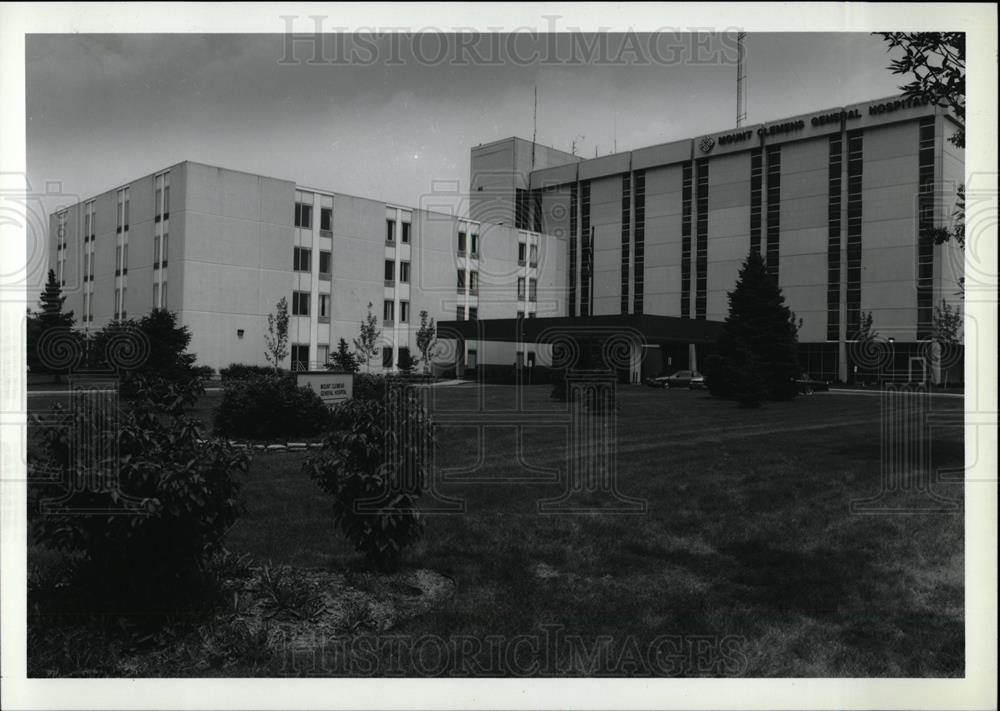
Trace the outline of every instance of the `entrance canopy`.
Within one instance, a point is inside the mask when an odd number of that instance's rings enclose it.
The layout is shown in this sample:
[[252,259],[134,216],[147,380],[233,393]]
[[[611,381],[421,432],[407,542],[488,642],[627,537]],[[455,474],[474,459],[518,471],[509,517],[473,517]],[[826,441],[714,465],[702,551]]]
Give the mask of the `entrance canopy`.
[[644,314],[614,314],[582,317],[520,318],[452,321],[442,321],[437,324],[439,338],[459,338],[465,340],[543,343],[568,337],[607,339],[616,337],[642,342],[689,344],[713,344],[722,332],[723,322]]

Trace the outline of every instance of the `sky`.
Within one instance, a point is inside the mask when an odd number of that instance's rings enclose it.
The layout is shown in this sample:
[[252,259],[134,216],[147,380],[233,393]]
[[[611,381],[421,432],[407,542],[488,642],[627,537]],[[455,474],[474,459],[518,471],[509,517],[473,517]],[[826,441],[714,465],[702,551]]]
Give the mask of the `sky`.
[[[524,35],[514,40],[499,34],[461,38],[455,35],[356,37],[326,34],[321,42],[290,41],[283,34],[60,34],[26,36],[27,169],[32,187],[59,181],[64,195],[86,198],[185,159],[293,180],[299,184],[406,205],[418,205],[433,191],[436,204],[450,204],[464,214],[471,147],[512,135],[532,137],[534,89],[538,92],[537,141],[589,158],[736,126],[736,35]],[[746,38],[747,123],[753,124],[898,93],[899,78],[890,74],[885,42],[869,33],[749,33]],[[315,27],[309,19],[292,20],[292,31],[306,33]]]

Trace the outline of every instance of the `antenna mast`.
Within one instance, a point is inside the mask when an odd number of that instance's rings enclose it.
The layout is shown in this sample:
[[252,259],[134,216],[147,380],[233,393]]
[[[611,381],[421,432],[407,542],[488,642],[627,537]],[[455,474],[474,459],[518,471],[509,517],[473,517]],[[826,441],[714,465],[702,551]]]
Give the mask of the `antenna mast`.
[[737,104],[736,127],[740,128],[747,118],[745,88],[746,79],[745,62],[745,52],[744,41],[746,36],[746,32],[737,32],[737,39],[738,60],[737,67]]
[[535,156],[537,132],[537,83],[534,88],[534,99],[533,122],[532,150],[531,167],[533,171],[535,167]]

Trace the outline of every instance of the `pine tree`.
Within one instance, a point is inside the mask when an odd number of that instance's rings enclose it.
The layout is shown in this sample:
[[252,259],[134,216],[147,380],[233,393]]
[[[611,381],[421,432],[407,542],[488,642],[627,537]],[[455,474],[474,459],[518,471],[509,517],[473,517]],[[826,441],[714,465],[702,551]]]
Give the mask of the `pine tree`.
[[349,346],[344,338],[340,338],[338,344],[337,349],[331,357],[330,361],[327,365],[328,368],[335,368],[350,373],[356,373],[361,369],[355,354],[349,350]]
[[763,399],[789,400],[795,397],[797,390],[795,380],[800,371],[797,356],[797,327],[794,316],[785,304],[783,295],[775,280],[767,273],[764,261],[756,250],[752,250],[741,267],[735,289],[728,294],[729,314],[717,345],[717,353],[706,365],[707,385],[713,395],[737,399],[742,406],[757,406]]
[[33,312],[29,309],[27,313],[27,364],[32,371],[54,373],[58,382],[60,374],[69,372],[81,362],[83,351],[83,338],[72,329],[75,324],[74,312],[62,312],[66,298],[56,277],[55,271],[50,269],[45,287],[39,298],[38,311]]

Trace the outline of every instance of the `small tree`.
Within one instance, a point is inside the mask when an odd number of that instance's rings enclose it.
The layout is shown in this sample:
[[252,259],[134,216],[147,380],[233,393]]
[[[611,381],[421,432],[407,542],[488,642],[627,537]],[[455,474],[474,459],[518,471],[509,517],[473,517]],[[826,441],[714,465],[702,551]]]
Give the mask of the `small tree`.
[[337,349],[331,357],[330,361],[327,365],[328,368],[341,370],[350,373],[356,373],[361,369],[356,355],[349,350],[349,346],[344,338],[340,338],[338,344]]
[[377,318],[372,312],[372,303],[369,301],[367,317],[361,322],[359,336],[353,342],[358,355],[358,361],[365,364],[366,372],[370,372],[370,360],[379,354],[380,349],[379,342],[383,332],[378,326]]
[[73,311],[63,313],[63,306],[66,299],[62,292],[54,270],[49,269],[45,287],[39,298],[39,310],[35,312],[27,311],[27,365],[35,372],[47,372],[55,374],[58,383],[62,374],[70,371],[80,362],[83,352],[83,341],[81,336],[72,330],[75,323]]
[[425,374],[430,372],[431,362],[436,353],[438,343],[436,335],[436,325],[433,318],[429,318],[426,310],[420,311],[420,326],[416,335],[416,343],[421,355],[421,360],[423,364],[423,370]]
[[723,332],[717,344],[717,353],[706,373],[707,385],[714,396],[737,398],[741,406],[756,406],[763,397],[773,400],[788,400],[795,397],[797,390],[795,381],[800,371],[797,356],[797,327],[794,316],[785,304],[783,295],[775,280],[767,273],[764,261],[757,250],[752,250],[740,270],[736,286],[728,295],[730,309]]
[[269,314],[267,319],[268,327],[268,332],[265,336],[266,356],[268,362],[272,364],[276,371],[280,368],[281,363],[288,354],[288,327],[289,321],[287,299],[283,296],[277,303],[275,313]]

